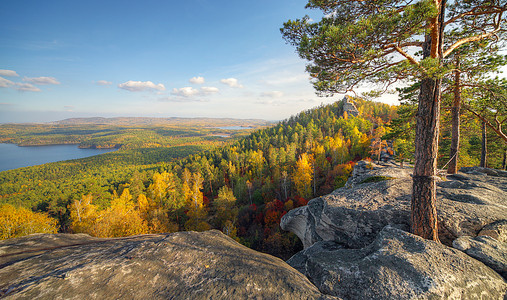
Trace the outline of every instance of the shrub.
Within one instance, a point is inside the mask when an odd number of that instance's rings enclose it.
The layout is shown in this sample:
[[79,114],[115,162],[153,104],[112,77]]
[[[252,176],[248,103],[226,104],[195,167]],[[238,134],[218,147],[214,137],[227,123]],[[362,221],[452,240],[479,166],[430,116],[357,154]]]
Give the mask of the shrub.
[[56,233],[58,228],[56,219],[54,219],[43,213],[38,213],[22,207],[18,208],[8,204],[0,205],[0,239],[6,239],[18,237],[35,233]]

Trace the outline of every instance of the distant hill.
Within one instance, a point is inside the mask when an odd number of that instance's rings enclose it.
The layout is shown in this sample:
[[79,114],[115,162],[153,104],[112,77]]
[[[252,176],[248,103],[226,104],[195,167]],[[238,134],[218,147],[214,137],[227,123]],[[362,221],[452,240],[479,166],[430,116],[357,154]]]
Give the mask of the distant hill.
[[235,126],[256,127],[270,125],[269,121],[258,119],[245,119],[223,118],[180,118],[176,117],[168,118],[131,117],[118,117],[112,118],[92,117],[90,118],[73,118],[65,119],[60,121],[50,122],[50,124],[61,125],[93,124],[96,125],[118,125],[122,126],[131,125],[186,125],[210,127]]

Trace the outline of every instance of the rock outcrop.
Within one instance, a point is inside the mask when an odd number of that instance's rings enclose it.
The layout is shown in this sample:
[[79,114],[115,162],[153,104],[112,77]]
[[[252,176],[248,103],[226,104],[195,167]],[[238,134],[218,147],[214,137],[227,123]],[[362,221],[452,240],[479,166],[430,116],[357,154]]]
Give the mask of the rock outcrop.
[[[298,235],[306,248],[319,241],[335,241],[349,248],[361,248],[371,243],[383,227],[394,224],[407,231],[409,227],[412,180],[410,176],[412,169],[399,167],[392,164],[378,165],[372,163],[360,162],[355,168],[351,177],[344,188],[337,189],[331,194],[310,200],[308,205],[292,210],[282,218],[281,227]],[[473,172],[455,174],[437,183],[437,205],[439,225],[439,238],[444,244],[451,246],[453,240],[461,236],[476,236],[486,225],[506,219],[507,203],[507,178],[498,176],[490,176],[475,170]]]
[[210,231],[202,233],[182,232],[164,235],[144,235],[113,239],[103,239],[93,238],[86,235],[48,234],[38,234],[0,242],[0,298],[13,299],[217,299],[338,299],[334,297],[323,295],[307,278],[278,258],[246,248],[218,231]]
[[453,246],[458,249],[464,252],[468,255],[482,262],[494,270],[507,280],[507,243],[499,241],[487,235],[474,237],[466,236],[461,237],[453,241]]
[[480,168],[466,168],[463,172],[442,178],[437,184],[437,205],[439,225],[439,237],[443,244],[425,240],[408,233],[410,216],[410,204],[412,189],[411,169],[388,163],[380,165],[361,161],[355,167],[345,187],[336,190],[331,194],[311,200],[308,205],[292,210],[282,218],[281,227],[298,235],[306,248],[292,257],[288,263],[306,275],[322,292],[348,299],[449,299],[502,299],[507,296],[507,286],[505,280],[507,260],[507,178],[495,170]]
[[356,117],[359,115],[359,112],[352,99],[354,99],[353,98],[347,95],[343,98],[343,110],[345,113],[346,111],[348,115]]
[[359,249],[341,249],[341,246],[333,242],[319,242],[293,256],[288,262],[308,277],[322,292],[347,299],[503,299],[507,289],[507,285],[502,277],[486,266],[478,261],[473,259],[460,251],[432,241],[427,240],[392,227],[388,226],[381,230],[373,242],[365,248]]

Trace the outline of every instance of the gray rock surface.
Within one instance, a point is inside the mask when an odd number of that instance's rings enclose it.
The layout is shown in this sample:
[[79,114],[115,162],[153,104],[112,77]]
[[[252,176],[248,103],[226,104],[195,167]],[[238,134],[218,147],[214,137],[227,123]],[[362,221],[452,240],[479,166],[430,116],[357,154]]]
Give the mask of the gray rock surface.
[[459,170],[464,173],[477,174],[485,174],[490,176],[507,177],[507,171],[494,169],[489,168],[479,167],[475,166],[477,167],[464,167]]
[[507,242],[507,220],[502,220],[495,222],[485,226],[481,230],[478,235],[486,235],[491,237],[501,242]]
[[507,280],[507,243],[499,241],[487,235],[482,235],[474,238],[467,236],[461,237],[453,241],[453,246],[458,249],[464,252],[468,255],[482,262],[494,270]]
[[0,241],[0,298],[13,299],[337,299],[322,294],[307,278],[278,258],[246,248],[218,231],[210,231],[202,233],[182,232],[164,235],[144,235],[113,239],[97,239],[86,235],[48,234],[39,234],[15,239]]
[[503,299],[506,294],[507,284],[496,272],[478,261],[457,250],[432,241],[427,240],[387,225],[378,235],[373,243],[362,249],[341,249],[341,245],[331,242],[319,242],[293,256],[288,263],[309,277],[312,282],[323,292],[347,299]]
[[[302,241],[305,249],[318,241],[334,241],[348,248],[362,248],[372,242],[383,227],[390,224],[396,224],[404,230],[408,230],[410,217],[410,204],[412,189],[411,168],[401,168],[393,164],[377,165],[373,163],[359,162],[355,168],[351,177],[344,188],[337,189],[331,194],[310,200],[308,205],[292,210],[283,217],[281,223],[282,229],[294,232]],[[439,225],[439,238],[446,245],[451,246],[454,239],[461,236],[476,236],[483,227],[494,222],[505,219],[507,208],[507,178],[498,176],[489,176],[479,172],[471,174],[459,173],[437,183],[437,205]],[[370,177],[382,178],[381,176],[394,178],[377,182],[362,183]]]
[[353,98],[347,95],[343,98],[343,111],[348,113],[346,114],[356,117],[359,115],[359,112],[353,101]]

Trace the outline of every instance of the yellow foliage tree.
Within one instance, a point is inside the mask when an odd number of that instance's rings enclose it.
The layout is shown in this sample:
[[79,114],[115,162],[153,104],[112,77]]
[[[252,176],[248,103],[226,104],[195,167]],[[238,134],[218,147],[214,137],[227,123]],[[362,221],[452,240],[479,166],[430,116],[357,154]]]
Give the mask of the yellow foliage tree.
[[203,194],[201,191],[203,182],[203,178],[201,174],[197,172],[192,175],[192,179],[190,193],[190,198],[187,204],[188,210],[187,215],[189,218],[185,224],[185,229],[188,230],[202,231],[209,230],[211,227],[205,220],[207,213],[203,203]]
[[223,228],[226,222],[229,221],[234,222],[238,214],[238,209],[235,204],[237,200],[233,193],[232,189],[226,186],[224,186],[219,189],[218,193],[218,197],[214,200],[213,204],[216,210],[216,226],[219,228]]
[[141,218],[147,222],[148,230],[149,233],[162,233],[175,232],[179,230],[178,225],[170,221],[166,210],[157,206],[151,199],[147,198],[144,194],[139,194],[137,201],[137,205]]
[[311,185],[313,177],[313,169],[311,163],[313,156],[306,153],[303,153],[300,157],[296,163],[296,166],[293,175],[293,180],[297,193],[302,197],[307,199],[312,196],[312,185]]
[[375,131],[373,137],[370,147],[370,153],[373,157],[377,159],[377,162],[380,162],[380,159],[383,148],[387,146],[387,141],[381,139],[386,134],[386,130],[383,126],[379,126]]
[[57,220],[54,219],[43,213],[37,213],[23,207],[17,208],[8,204],[3,204],[0,208],[0,240],[18,237],[35,233],[57,233]]
[[72,228],[74,232],[83,232],[98,237],[119,237],[147,233],[148,229],[147,223],[141,216],[141,211],[135,207],[128,188],[125,188],[120,197],[112,198],[111,207],[104,210],[98,211],[92,203],[92,196],[85,196],[79,201],[74,201],[71,207],[71,214]]
[[93,199],[93,195],[83,195],[80,200],[74,200],[70,207],[69,206],[71,221],[71,228],[75,233],[80,232],[87,233],[91,234],[92,228],[96,222],[97,214],[97,207],[92,204]]
[[224,225],[222,229],[223,233],[227,235],[235,240],[239,242],[239,238],[237,236],[237,229],[233,222],[229,220],[227,220]]

